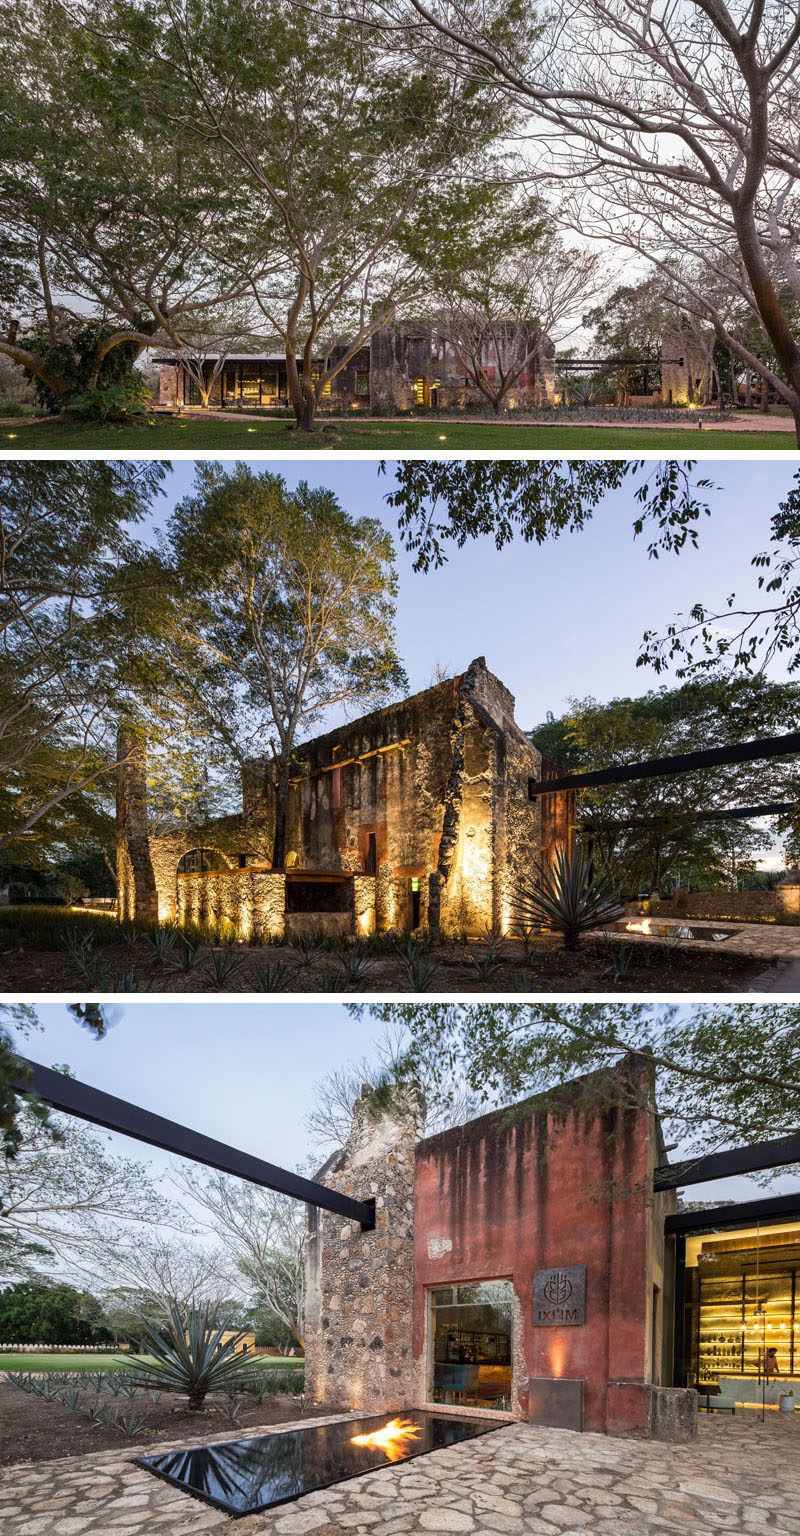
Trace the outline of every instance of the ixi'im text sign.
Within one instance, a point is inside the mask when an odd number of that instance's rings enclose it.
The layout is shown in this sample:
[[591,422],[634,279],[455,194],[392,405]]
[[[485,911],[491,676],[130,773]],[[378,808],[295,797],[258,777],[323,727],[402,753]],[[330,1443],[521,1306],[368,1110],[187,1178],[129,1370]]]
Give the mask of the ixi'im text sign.
[[583,1325],[585,1321],[585,1305],[586,1271],[585,1266],[571,1266],[562,1268],[536,1270],[534,1277],[533,1319],[534,1325],[549,1326]]

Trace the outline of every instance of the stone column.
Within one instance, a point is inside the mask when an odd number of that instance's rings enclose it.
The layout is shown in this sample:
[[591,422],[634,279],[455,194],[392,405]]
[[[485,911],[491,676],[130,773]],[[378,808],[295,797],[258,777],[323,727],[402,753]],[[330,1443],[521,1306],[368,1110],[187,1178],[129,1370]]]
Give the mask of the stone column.
[[355,1223],[309,1206],[306,1255],[306,1390],[310,1400],[370,1412],[407,1408],[415,1403],[415,1384],[412,1340],[413,1318],[413,1237],[415,1149],[421,1110],[413,1095],[384,1109],[368,1085],[355,1105],[352,1130],[345,1147],[327,1163],[318,1176],[321,1182],[359,1199],[376,1199],[376,1229],[365,1233]]
[[131,726],[121,725],[118,732],[117,743],[118,760],[116,808],[119,917],[123,922],[138,919],[158,919],[158,897],[147,828],[146,741]]

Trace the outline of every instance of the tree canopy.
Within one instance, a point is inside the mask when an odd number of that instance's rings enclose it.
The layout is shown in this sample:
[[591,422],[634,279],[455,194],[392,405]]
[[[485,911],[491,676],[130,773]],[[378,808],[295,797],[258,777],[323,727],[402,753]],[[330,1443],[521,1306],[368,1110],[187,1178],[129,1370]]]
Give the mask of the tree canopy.
[[[646,779],[579,791],[577,820],[593,844],[597,862],[629,896],[642,887],[656,890],[677,880],[704,889],[735,885],[738,868],[769,843],[769,834],[752,821],[704,819],[704,812],[800,798],[800,772],[791,758],[705,769],[671,777]],[[531,738],[543,754],[569,772],[608,767],[788,732],[795,726],[800,708],[800,692],[796,685],[772,683],[763,678],[712,676],[671,689],[661,688],[638,698],[618,698],[604,704],[592,699],[572,699],[564,715],[532,729]],[[796,828],[800,812],[778,819],[782,831]]]
[[330,490],[303,482],[291,493],[280,476],[239,464],[230,475],[217,466],[198,466],[194,491],[177,506],[169,524],[165,558],[170,561],[180,590],[170,624],[170,643],[186,660],[181,669],[188,705],[220,735],[243,767],[262,756],[275,794],[276,814],[273,866],[281,869],[285,858],[290,769],[302,742],[326,711],[382,703],[406,683],[394,639],[396,579],[392,538],[375,518],[352,518]]

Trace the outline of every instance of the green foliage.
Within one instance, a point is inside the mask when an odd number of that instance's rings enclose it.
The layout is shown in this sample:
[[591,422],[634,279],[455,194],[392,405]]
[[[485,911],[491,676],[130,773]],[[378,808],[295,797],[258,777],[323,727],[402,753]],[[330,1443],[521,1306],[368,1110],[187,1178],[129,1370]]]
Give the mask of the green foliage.
[[[142,376],[134,371],[133,365],[141,348],[136,342],[127,341],[104,352],[104,348],[115,332],[115,328],[96,320],[82,323],[72,323],[66,331],[63,327],[55,338],[43,323],[30,335],[24,338],[23,345],[46,360],[49,372],[57,376],[60,386],[58,392],[28,368],[22,370],[33,384],[37,402],[53,414],[66,407],[79,420],[105,421],[124,418],[144,388]],[[121,414],[115,418],[111,413],[113,399],[118,401]],[[131,407],[123,405],[128,399]]]
[[7,1343],[69,1345],[113,1343],[113,1335],[104,1324],[101,1303],[87,1292],[81,1292],[66,1284],[21,1282],[0,1290],[0,1340]]
[[102,425],[113,424],[125,424],[133,419],[146,416],[152,398],[140,375],[131,374],[112,384],[101,384],[90,386],[71,395],[66,406],[67,413],[77,421],[94,422]]
[[[580,1074],[591,1074],[575,1087],[573,1102],[602,1107],[611,1091],[639,1108],[652,1105],[653,1086],[649,1071],[642,1075],[642,1061],[649,1062],[655,1077],[655,1095],[668,1141],[681,1141],[683,1151],[700,1152],[779,1137],[795,1132],[800,1091],[800,1009],[796,1005],[723,1001],[682,1007],[645,1003],[554,1003],[540,997],[533,1003],[482,1003],[370,1004],[370,1013],[381,1022],[407,1030],[411,1042],[402,1067],[412,1083],[423,1074],[427,1090],[454,1101],[465,1081],[481,1103],[510,1104],[528,1095],[551,1091]],[[613,1082],[599,1070],[615,1066],[624,1070]]]
[[[617,889],[631,896],[643,889],[657,891],[676,883],[695,889],[735,888],[738,874],[767,843],[769,836],[756,822],[736,819],[702,819],[702,812],[788,800],[800,792],[800,774],[790,758],[710,768],[664,779],[653,778],[580,791],[577,808],[578,822],[593,841],[596,864],[610,875]],[[530,733],[539,751],[565,771],[594,770],[754,739],[793,731],[800,708],[800,689],[796,683],[772,683],[762,676],[730,678],[719,674],[696,678],[677,688],[653,690],[642,696],[599,703],[593,699],[572,699],[564,716],[548,719]],[[790,812],[778,821],[782,831],[800,823]]]
[[277,805],[271,866],[282,869],[286,851],[289,775],[298,762],[299,744],[332,706],[380,704],[407,682],[396,651],[394,631],[397,582],[391,537],[374,518],[352,518],[328,489],[311,487],[304,481],[291,493],[281,477],[240,464],[229,474],[219,466],[198,466],[193,494],[179,503],[169,524],[169,551],[178,592],[169,628],[187,708],[200,716],[243,767],[260,750]]
[[709,479],[692,479],[693,462],[672,460],[662,462],[607,460],[602,462],[488,461],[448,462],[432,458],[393,464],[394,486],[384,500],[399,513],[399,525],[406,549],[415,554],[415,570],[426,571],[444,564],[449,541],[460,548],[473,539],[490,535],[500,550],[519,535],[527,543],[543,544],[547,539],[582,530],[609,493],[617,490],[630,478],[636,482],[634,496],[641,509],[634,518],[634,533],[638,536],[652,523],[647,553],[653,558],[698,542],[697,523],[711,512],[700,493],[712,488]]
[[[159,1327],[143,1319],[141,1329],[150,1359],[132,1368],[134,1381],[140,1386],[179,1393],[187,1397],[190,1409],[201,1409],[208,1393],[236,1386],[247,1369],[246,1358],[235,1352],[246,1334],[244,1330],[232,1330],[230,1320],[219,1320],[208,1306],[189,1307],[184,1313],[176,1303],[172,1303],[169,1323]],[[225,1333],[231,1333],[231,1338],[224,1339]]]
[[563,935],[565,947],[576,950],[583,933],[607,926],[624,915],[624,907],[613,900],[612,883],[606,878],[593,878],[591,866],[582,845],[578,842],[571,856],[564,847],[557,849],[551,866],[543,862],[535,878],[520,881],[512,906],[513,917],[523,932],[536,922]]

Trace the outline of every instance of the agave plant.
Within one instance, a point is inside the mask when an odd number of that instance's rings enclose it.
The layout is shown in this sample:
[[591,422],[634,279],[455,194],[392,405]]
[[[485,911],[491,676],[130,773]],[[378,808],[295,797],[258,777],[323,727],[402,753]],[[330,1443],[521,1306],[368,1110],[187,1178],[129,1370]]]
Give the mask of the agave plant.
[[171,1305],[169,1323],[158,1326],[143,1319],[141,1328],[150,1359],[132,1368],[136,1384],[146,1389],[159,1389],[186,1395],[190,1410],[202,1409],[206,1395],[235,1384],[245,1368],[243,1356],[236,1354],[237,1347],[246,1336],[245,1330],[233,1330],[230,1319],[220,1320],[208,1306],[188,1308],[184,1314],[176,1302]]
[[616,901],[608,876],[595,877],[582,844],[578,843],[571,856],[564,848],[557,849],[552,865],[541,864],[537,880],[522,884],[511,907],[518,926],[524,931],[536,922],[562,934],[566,949],[577,949],[582,933],[608,925],[624,915],[624,907]]

